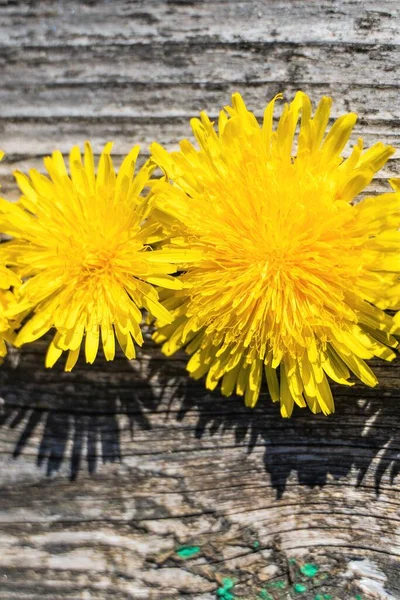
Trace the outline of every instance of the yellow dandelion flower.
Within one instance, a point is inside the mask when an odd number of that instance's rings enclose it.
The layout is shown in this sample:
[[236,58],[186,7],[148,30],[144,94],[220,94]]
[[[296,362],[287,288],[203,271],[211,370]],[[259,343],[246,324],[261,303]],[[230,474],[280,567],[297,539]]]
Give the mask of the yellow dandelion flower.
[[[3,264],[0,267],[0,361],[7,353],[7,347],[5,341],[12,342],[12,331],[14,323],[10,319],[8,315],[10,310],[15,305],[15,298],[11,288],[16,288],[20,285],[20,281],[13,271],[12,271]],[[4,156],[4,152],[0,150],[0,162]]]
[[[394,317],[393,322],[394,320],[394,326],[392,330],[392,333],[396,334],[399,338],[400,336],[400,310]],[[389,180],[392,187],[396,192],[400,194],[400,178],[394,178]]]
[[191,122],[200,150],[186,140],[181,142],[179,152],[169,153],[155,143],[152,147],[153,157],[167,176],[153,188],[158,206],[165,214],[177,247],[190,246],[201,252],[202,258],[191,265],[180,278],[184,288],[164,295],[164,305],[174,316],[173,322],[158,329],[155,338],[168,356],[183,347],[191,357],[186,368],[195,379],[205,376],[207,389],[214,389],[220,381],[222,393],[244,395],[247,406],[256,405],[264,376],[273,401],[279,401],[283,417],[291,416],[294,404],[327,414],[335,411],[328,378],[349,386],[350,371],[368,386],[375,386],[378,380],[364,360],[377,356],[392,361],[397,341],[391,334],[393,320],[382,309],[400,307],[400,287],[398,281],[400,266],[400,194],[391,192],[352,203],[395,150],[379,142],[365,152],[360,139],[346,159],[341,156],[356,121],[356,114],[347,114],[337,119],[326,134],[332,100],[323,97],[313,115],[309,97],[299,91],[290,105],[285,104],[276,129],[273,124],[275,98],[267,106],[262,124],[247,109],[240,95],[234,93],[231,105],[220,113],[217,132],[205,113]]
[[10,313],[14,308],[16,301],[12,288],[18,288],[21,282],[14,272],[3,265],[0,268],[0,361],[7,353],[6,341],[12,343],[14,338],[13,331],[14,327],[18,324],[10,315]]
[[101,340],[106,360],[113,360],[115,352],[115,336],[128,359],[135,356],[134,342],[141,345],[143,340],[140,326],[143,307],[163,322],[170,322],[171,315],[160,303],[155,285],[176,289],[181,283],[170,274],[176,271],[175,262],[188,257],[190,253],[184,251],[172,252],[167,249],[152,249],[151,245],[160,241],[164,236],[161,226],[151,219],[152,195],[140,196],[155,166],[149,161],[134,175],[139,149],[136,145],[127,156],[116,174],[110,155],[112,144],[107,144],[102,152],[96,173],[91,145],[86,143],[83,158],[78,147],[72,148],[69,158],[69,176],[61,153],[57,151],[44,160],[49,177],[31,169],[28,177],[18,172],[14,174],[23,196],[16,205],[1,199],[0,220],[2,231],[13,238],[0,247],[2,261],[13,268],[23,281],[19,291],[18,312],[26,318],[14,342],[19,345],[36,340],[52,328],[57,330],[47,352],[46,365],[52,367],[64,351],[69,351],[65,370],[71,370],[75,364],[84,338],[86,361],[91,363],[95,360]]

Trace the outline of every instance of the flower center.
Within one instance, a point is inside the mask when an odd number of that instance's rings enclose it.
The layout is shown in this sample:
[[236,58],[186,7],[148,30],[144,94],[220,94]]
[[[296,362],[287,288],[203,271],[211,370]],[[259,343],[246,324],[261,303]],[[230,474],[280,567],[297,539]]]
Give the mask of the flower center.
[[99,274],[104,272],[110,270],[115,255],[114,251],[105,249],[99,250],[93,250],[86,253],[83,258],[82,263],[82,271],[88,272],[91,274]]
[[269,253],[268,258],[267,256],[266,266],[269,271],[277,271],[286,266],[287,258],[286,253],[281,250],[276,249]]
[[270,251],[262,262],[261,279],[263,280],[272,278],[276,276],[281,272],[286,272],[288,269],[288,264],[290,261],[290,256],[288,252],[281,249],[275,249]]

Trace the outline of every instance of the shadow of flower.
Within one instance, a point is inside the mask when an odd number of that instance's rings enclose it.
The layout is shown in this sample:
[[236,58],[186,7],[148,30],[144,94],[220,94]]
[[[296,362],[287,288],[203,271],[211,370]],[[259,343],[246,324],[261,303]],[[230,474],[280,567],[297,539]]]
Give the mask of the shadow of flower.
[[[264,465],[279,498],[283,495],[292,472],[296,474],[298,483],[309,487],[322,486],[329,480],[339,480],[348,476],[353,468],[357,474],[356,481],[358,486],[363,485],[369,468],[374,468],[375,491],[379,493],[383,475],[388,474],[391,485],[400,470],[400,371],[397,364],[376,360],[373,367],[381,382],[377,388],[369,388],[357,383],[352,388],[331,384],[337,412],[327,417],[323,415],[312,415],[308,410],[296,408],[291,419],[287,420],[280,418],[278,406],[271,403],[268,394],[261,394],[258,405],[252,410],[244,406],[242,398],[223,398],[217,393],[206,393],[202,382],[195,382],[182,376],[180,393],[181,405],[177,418],[183,420],[187,412],[196,410],[199,414],[195,434],[199,439],[206,435],[224,434],[229,431],[233,432],[237,444],[246,444],[249,454],[259,442],[265,443]],[[172,364],[166,361],[162,368],[167,371],[174,371]]]
[[322,486],[330,480],[341,480],[355,468],[357,485],[363,485],[368,470],[374,468],[375,487],[377,494],[386,473],[392,484],[400,469],[400,372],[396,364],[376,361],[374,367],[381,381],[379,388],[332,386],[337,412],[329,418],[298,409],[289,421],[279,417],[279,408],[263,393],[255,410],[246,408],[241,398],[222,398],[219,393],[205,390],[204,383],[191,380],[185,372],[185,358],[181,355],[168,359],[147,338],[145,350],[140,353],[139,360],[129,361],[120,353],[112,364],[100,358],[92,366],[80,361],[72,373],[65,373],[60,365],[48,371],[43,366],[46,340],[37,342],[18,353],[12,352],[0,372],[1,390],[3,402],[0,412],[0,425],[20,431],[13,453],[16,459],[29,444],[37,446],[37,464],[44,467],[48,475],[54,474],[69,460],[69,478],[75,479],[83,467],[84,458],[89,473],[94,473],[100,463],[114,462],[123,460],[124,449],[121,445],[120,416],[126,417],[131,438],[139,430],[152,430],[152,416],[160,409],[171,423],[184,421],[188,413],[197,415],[193,434],[198,438],[233,434],[236,445],[245,447],[250,455],[256,445],[264,445],[264,466],[278,497],[282,496],[294,473],[299,484],[309,487]]
[[82,466],[82,460],[85,455],[88,473],[95,473],[100,459],[103,463],[121,461],[121,456],[119,415],[126,415],[131,437],[136,427],[145,430],[151,429],[148,411],[156,410],[160,399],[156,397],[150,384],[150,376],[145,362],[136,361],[134,367],[122,354],[118,354],[112,366],[100,357],[96,365],[89,366],[81,362],[72,373],[65,373],[61,364],[50,370],[44,368],[45,341],[38,341],[30,348],[10,355],[0,371],[1,391],[3,403],[0,412],[0,424],[16,430],[21,430],[13,452],[14,459],[18,457],[29,443],[34,443],[40,430],[40,438],[38,442],[37,461],[38,466],[44,465],[49,476],[58,471],[68,453],[70,478],[75,480]]

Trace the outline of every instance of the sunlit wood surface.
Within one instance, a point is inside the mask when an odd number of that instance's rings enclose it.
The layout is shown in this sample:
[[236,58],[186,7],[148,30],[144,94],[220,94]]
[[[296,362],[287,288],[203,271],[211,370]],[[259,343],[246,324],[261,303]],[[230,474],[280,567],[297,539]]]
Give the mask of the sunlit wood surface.
[[[120,355],[113,364],[99,360],[91,367],[81,361],[72,373],[64,373],[61,366],[49,371],[43,367],[47,339],[10,355],[0,372],[0,599],[79,599],[186,599],[208,600],[302,598],[309,600],[400,599],[400,477],[400,359],[392,364],[376,363],[381,386],[373,390],[357,385],[350,389],[333,388],[338,412],[328,419],[297,410],[289,421],[282,420],[265,393],[255,410],[245,409],[238,398],[225,399],[186,377],[183,358],[164,359],[148,338],[139,361],[129,362]],[[139,141],[145,154],[154,138],[170,148],[189,133],[188,119],[205,108],[213,118],[238,90],[260,117],[266,102],[280,90],[289,98],[300,88],[317,100],[324,93],[334,96],[334,117],[348,110],[360,113],[354,139],[361,135],[367,145],[379,140],[399,146],[400,7],[397,1],[184,0],[166,1],[0,1],[0,146],[8,155],[0,165],[3,196],[18,197],[11,174],[13,169],[42,168],[42,157],[57,147],[66,153],[72,145],[91,139],[97,154],[106,141],[115,140],[115,160]],[[372,193],[386,189],[385,178],[400,172],[397,154],[371,187]]]

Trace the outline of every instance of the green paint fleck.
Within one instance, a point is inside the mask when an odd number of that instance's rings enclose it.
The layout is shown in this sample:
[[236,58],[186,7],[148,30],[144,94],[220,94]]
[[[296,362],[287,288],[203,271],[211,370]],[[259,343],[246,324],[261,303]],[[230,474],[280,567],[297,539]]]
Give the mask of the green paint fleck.
[[296,560],[295,558],[291,558],[290,560],[289,558],[289,564],[293,565],[296,564]]
[[267,590],[263,589],[260,592],[258,598],[259,596],[260,600],[273,600],[273,597],[269,594]]
[[233,588],[235,584],[233,579],[229,578],[224,578],[222,582],[224,589],[226,589],[228,590]]
[[253,544],[253,549],[257,550],[260,546],[260,542],[259,541],[255,541]]
[[269,587],[279,589],[285,589],[286,585],[286,582],[281,580],[278,580],[280,581],[269,583],[268,585]]
[[355,596],[355,600],[362,600],[362,599],[361,595],[358,594]]
[[229,578],[225,578],[222,582],[222,587],[218,588],[216,592],[217,596],[222,600],[234,600],[234,595],[229,591],[233,588],[235,584],[233,580]]
[[224,589],[225,588],[218,588],[217,592],[217,596],[222,600],[234,600],[234,596],[229,591]]
[[198,546],[180,546],[176,551],[176,552],[181,558],[186,559],[193,557],[193,556],[199,552],[200,552],[200,547]]
[[218,588],[217,591],[217,596],[222,600],[234,600],[234,597],[232,593],[231,593],[227,590],[223,588]]
[[332,598],[333,597],[329,594],[317,594],[314,598],[314,600],[331,600]]
[[313,577],[318,573],[319,569],[319,567],[315,565],[310,563],[306,563],[305,565],[300,568],[301,573],[306,576],[309,577]]
[[307,587],[304,585],[300,583],[296,583],[293,587],[294,591],[297,593],[302,593],[307,591]]

